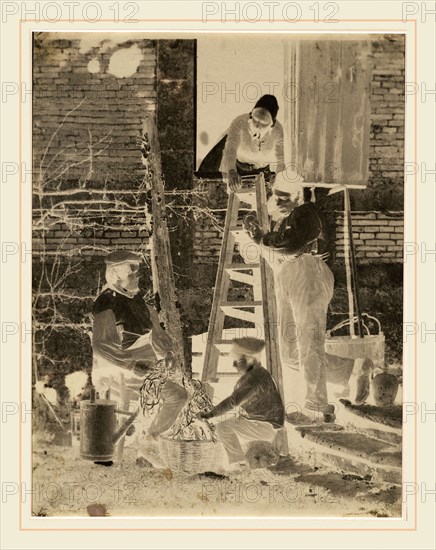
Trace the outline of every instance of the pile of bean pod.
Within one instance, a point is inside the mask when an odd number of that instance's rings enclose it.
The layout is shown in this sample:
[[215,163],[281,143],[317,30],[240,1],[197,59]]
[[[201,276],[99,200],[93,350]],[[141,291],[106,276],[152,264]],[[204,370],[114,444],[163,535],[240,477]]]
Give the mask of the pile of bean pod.
[[186,378],[182,381],[185,387],[192,392],[190,400],[186,407],[182,411],[172,428],[169,437],[174,439],[190,441],[195,440],[195,441],[208,440],[216,441],[215,429],[213,424],[209,423],[206,419],[198,419],[196,415],[201,411],[207,411],[211,410],[213,406],[211,400],[206,391],[201,381]]
[[157,361],[149,373],[145,376],[142,387],[140,389],[140,403],[143,410],[144,414],[153,414],[161,402],[161,395],[163,387],[170,374],[167,369],[165,360],[161,360]]
[[158,409],[161,403],[161,396],[163,387],[168,378],[178,383],[181,382],[190,395],[189,401],[180,414],[168,435],[171,438],[181,440],[193,440],[197,441],[206,440],[211,440],[216,441],[214,426],[204,419],[197,418],[197,413],[201,411],[207,411],[213,408],[212,403],[201,381],[184,376],[178,377],[173,363],[163,360],[157,361],[150,373],[145,376],[140,392],[140,403],[143,410],[144,414],[154,414]]

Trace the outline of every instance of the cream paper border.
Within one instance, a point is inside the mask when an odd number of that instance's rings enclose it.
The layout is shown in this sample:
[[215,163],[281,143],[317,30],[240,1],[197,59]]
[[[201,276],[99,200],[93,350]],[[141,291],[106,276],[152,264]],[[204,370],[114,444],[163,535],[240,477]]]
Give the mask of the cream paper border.
[[[92,23],[68,20],[65,2],[2,2],[2,213],[1,220],[2,262],[2,387],[2,543],[4,548],[192,548],[397,548],[434,548],[434,495],[427,494],[425,502],[422,490],[434,488],[434,415],[420,416],[424,403],[428,411],[434,408],[434,335],[428,334],[425,342],[421,342],[424,323],[429,331],[435,322],[435,255],[429,254],[424,258],[420,253],[425,242],[428,250],[435,249],[435,176],[428,173],[426,182],[421,181],[422,162],[431,170],[435,162],[434,94],[420,95],[425,82],[428,91],[434,88],[434,17],[423,12],[422,3],[431,11],[434,3],[383,1],[339,2],[338,23],[313,22],[312,2],[293,2],[301,8],[301,20],[296,23],[267,20],[255,23],[220,21],[224,5],[220,2],[137,2],[139,23],[114,22],[113,2],[99,2],[104,20]],[[418,414],[409,414],[404,425],[404,481],[410,494],[404,504],[402,519],[269,518],[31,518],[30,513],[30,494],[24,494],[31,487],[30,424],[31,351],[30,347],[31,305],[31,161],[31,31],[76,31],[94,31],[169,32],[187,37],[198,32],[316,32],[406,33],[406,81],[418,84],[419,93],[409,98],[406,107],[406,163],[416,162],[420,169],[417,174],[408,176],[405,185],[405,243],[418,243],[419,254],[408,254],[405,265],[404,322],[417,324],[417,337],[409,336],[404,345],[405,383],[404,399],[411,411],[419,407]],[[38,22],[30,12],[38,4],[40,12],[48,4],[61,5],[67,21],[49,22],[41,17]],[[201,22],[206,4],[220,10],[213,21]],[[18,495],[6,494],[22,482],[23,504]],[[242,9],[244,2],[228,2],[225,7]],[[21,256],[13,252],[15,243],[22,243]],[[21,162],[21,175],[8,172]],[[22,321],[21,333],[11,334]],[[416,10],[405,23],[401,17]],[[20,415],[11,412],[19,402]],[[9,92],[20,82],[19,93]],[[266,9],[265,2],[250,2]],[[80,2],[79,10],[91,2]],[[126,2],[118,2],[120,9],[124,9]],[[326,3],[318,2],[322,11]],[[415,427],[418,445],[415,449]]]

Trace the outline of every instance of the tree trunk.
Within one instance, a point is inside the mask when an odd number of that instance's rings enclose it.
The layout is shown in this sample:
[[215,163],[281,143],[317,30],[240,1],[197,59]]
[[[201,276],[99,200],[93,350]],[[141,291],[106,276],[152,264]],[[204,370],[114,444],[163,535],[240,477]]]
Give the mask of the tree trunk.
[[184,349],[180,315],[177,302],[168,228],[167,222],[161,162],[160,150],[154,113],[149,113],[143,123],[142,154],[142,161],[146,169],[146,181],[151,193],[152,217],[151,250],[151,261],[154,292],[158,294],[161,308],[160,317],[174,343],[174,351],[179,365],[184,366]]

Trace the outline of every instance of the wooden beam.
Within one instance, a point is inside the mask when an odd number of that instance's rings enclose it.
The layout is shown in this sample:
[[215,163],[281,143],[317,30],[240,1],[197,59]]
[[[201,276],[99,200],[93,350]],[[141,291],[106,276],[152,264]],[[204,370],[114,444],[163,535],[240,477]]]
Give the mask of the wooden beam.
[[161,308],[160,317],[174,344],[174,351],[176,358],[180,365],[184,366],[184,345],[180,314],[177,305],[177,299],[171,253],[169,233],[168,229],[165,202],[165,193],[162,175],[161,157],[155,116],[154,112],[150,112],[143,121],[143,136],[141,149],[142,155],[142,162],[146,170],[145,176],[147,187],[151,193],[152,218],[151,249],[151,261],[154,292],[158,294]]

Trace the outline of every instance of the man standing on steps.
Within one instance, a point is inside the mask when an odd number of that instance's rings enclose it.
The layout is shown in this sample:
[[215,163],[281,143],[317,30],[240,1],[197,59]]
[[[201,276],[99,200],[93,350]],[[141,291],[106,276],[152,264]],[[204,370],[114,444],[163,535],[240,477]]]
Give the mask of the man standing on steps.
[[[324,347],[325,343],[327,308],[333,296],[334,282],[333,274],[321,256],[314,254],[314,247],[322,232],[321,222],[314,203],[308,202],[293,209],[289,214],[282,217],[276,225],[275,231],[263,234],[258,225],[255,216],[250,215],[245,218],[244,225],[251,238],[260,245],[261,254],[273,269],[275,280],[275,289],[278,311],[280,355],[284,367],[298,365],[304,373],[306,384],[306,393],[305,408],[323,414],[326,422],[334,421],[334,406],[328,403],[327,384],[328,371],[340,372],[344,379],[348,379],[353,368],[354,361],[326,355]],[[369,392],[369,372],[361,372],[359,376],[356,401],[364,402]],[[283,201],[279,207],[283,214],[292,202]],[[292,326],[297,332],[291,335],[286,332]]]
[[276,97],[272,95],[266,94],[257,101],[252,111],[236,117],[231,123],[227,133],[208,154],[199,167],[198,174],[221,172],[224,180],[228,184],[231,191],[238,191],[241,186],[241,176],[264,173],[266,182],[272,182],[276,173],[280,172],[285,169],[284,158],[284,140],[283,127],[276,119],[279,107]]

